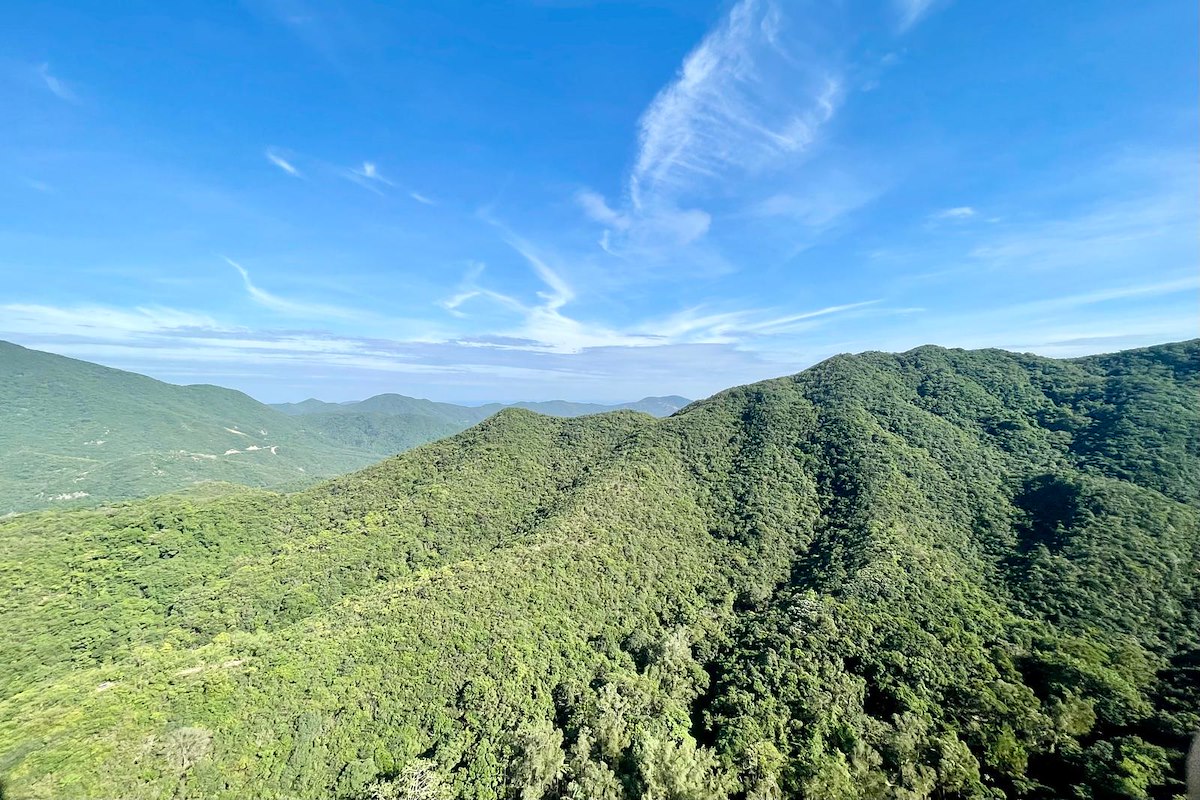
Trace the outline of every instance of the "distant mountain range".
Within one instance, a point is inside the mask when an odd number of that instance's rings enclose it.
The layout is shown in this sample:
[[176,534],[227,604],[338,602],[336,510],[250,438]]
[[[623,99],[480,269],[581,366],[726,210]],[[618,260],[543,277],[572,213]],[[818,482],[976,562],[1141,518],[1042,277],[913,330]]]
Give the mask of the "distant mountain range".
[[[0,342],[0,515],[40,508],[79,505],[179,491],[210,481],[258,487],[296,487],[366,466],[383,458],[466,429],[502,409],[501,405],[469,407],[383,394],[358,403],[334,404],[315,400],[269,407],[238,391],[209,385],[177,386],[132,373]],[[637,403],[614,407],[558,402],[523,404],[544,414],[573,416],[630,407],[660,415],[669,414],[686,404],[684,398],[648,398]]]
[[391,415],[413,415],[426,416],[450,423],[476,424],[506,407],[518,407],[546,415],[571,418],[620,410],[634,410],[660,417],[668,416],[692,402],[680,396],[649,397],[633,402],[609,405],[563,401],[519,402],[511,404],[492,403],[480,406],[466,406],[437,402],[390,393],[377,395],[361,401],[341,403],[331,403],[310,399],[297,403],[270,404],[274,408],[292,416],[331,414],[377,413]]

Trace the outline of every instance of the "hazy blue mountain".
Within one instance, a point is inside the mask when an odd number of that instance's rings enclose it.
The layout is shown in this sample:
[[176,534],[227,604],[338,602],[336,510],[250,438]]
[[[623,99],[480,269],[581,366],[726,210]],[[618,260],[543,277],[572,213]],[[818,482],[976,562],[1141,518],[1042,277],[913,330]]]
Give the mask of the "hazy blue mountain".
[[374,396],[365,400],[340,403],[331,403],[310,399],[297,403],[275,404],[271,406],[289,415],[374,413],[391,414],[424,415],[446,422],[470,426],[508,407],[523,408],[550,416],[575,417],[621,410],[636,410],[659,417],[669,416],[692,402],[680,396],[647,397],[637,401],[612,405],[558,401],[529,401],[506,404],[495,403],[478,406],[468,406],[437,402],[388,393]]
[[669,416],[692,402],[680,396],[665,396],[663,397],[647,397],[637,401],[613,405],[578,403],[566,401],[520,402],[512,405],[547,415],[565,417],[576,417],[619,410],[635,410],[658,417]]

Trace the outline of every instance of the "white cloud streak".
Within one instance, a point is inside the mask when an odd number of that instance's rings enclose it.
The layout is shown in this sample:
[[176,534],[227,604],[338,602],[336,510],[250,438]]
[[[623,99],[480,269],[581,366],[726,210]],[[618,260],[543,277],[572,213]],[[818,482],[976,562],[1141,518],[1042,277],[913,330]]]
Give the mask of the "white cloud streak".
[[270,163],[274,165],[287,174],[297,178],[302,178],[303,176],[297,168],[278,151],[273,148],[268,148],[265,152],[265,156]]
[[989,274],[1004,294],[1015,283],[1065,276],[1084,285],[1120,281],[1142,269],[1148,274],[1170,274],[1183,269],[1194,269],[1200,258],[1196,234],[1196,166],[1190,153],[1151,151],[1106,153],[1087,168],[1075,169],[1067,176],[1042,176],[1033,187],[990,200],[989,212],[1000,209],[1002,216],[986,217],[979,213],[966,219],[986,220],[987,226],[967,226],[944,251],[926,247],[877,250],[872,257],[889,261],[903,284],[935,280],[958,281],[968,273],[976,283]]
[[545,308],[552,310],[557,310],[571,301],[575,298],[575,293],[562,277],[555,272],[536,252],[531,244],[510,234],[508,243],[527,261],[550,291],[538,292],[539,296],[545,301]]
[[575,199],[587,218],[603,227],[599,240],[600,249],[640,269],[686,261],[693,270],[715,275],[737,269],[710,234],[723,219],[738,218],[744,224],[752,217],[787,217],[794,225],[768,232],[788,258],[808,246],[847,215],[877,198],[886,182],[881,176],[859,177],[869,167],[862,162],[839,166],[822,147],[859,71],[849,59],[857,45],[845,35],[845,9],[839,4],[799,5],[778,0],[740,0],[685,58],[677,74],[658,92],[639,118],[636,153],[621,196],[612,202],[590,188],[577,192]]
[[960,221],[966,220],[977,216],[977,212],[973,207],[967,206],[960,206],[943,209],[932,214],[930,219],[941,221],[955,220]]
[[898,31],[903,34],[913,27],[930,12],[936,3],[936,0],[893,0],[898,18]]
[[360,168],[354,168],[344,171],[343,175],[348,179],[373,192],[382,195],[381,186],[390,188],[396,186],[393,182],[380,173],[377,166],[374,162],[364,161]]
[[815,144],[822,128],[832,119],[843,95],[843,81],[836,66],[822,57],[801,60],[793,55],[794,36],[779,5],[773,0],[741,0],[717,27],[686,58],[677,77],[658,94],[640,120],[639,148],[629,183],[630,200],[635,208],[669,203],[698,184],[723,177],[734,171],[755,172],[782,158],[793,160]]
[[52,93],[61,99],[68,102],[74,103],[78,103],[78,97],[72,89],[66,82],[52,74],[48,63],[43,63],[37,66],[37,72],[45,87]]
[[364,316],[363,312],[331,305],[294,301],[271,293],[255,285],[252,281],[248,272],[240,263],[226,257],[222,259],[239,273],[246,291],[253,301],[263,307],[282,314],[299,317],[312,318],[337,318],[350,319]]
[[68,336],[108,339],[127,339],[146,334],[169,332],[233,330],[221,326],[210,316],[199,313],[155,306],[136,307],[131,309],[119,309],[96,305],[86,305],[67,308],[37,304],[12,303],[0,306],[4,314],[4,325],[10,333]]
[[1111,203],[1068,218],[1003,228],[968,252],[971,259],[995,269],[1017,267],[1024,270],[1073,269],[1094,273],[1102,268],[1124,270],[1141,253],[1141,259],[1167,266],[1195,261],[1195,201],[1189,196],[1168,192],[1159,195]]
[[[722,240],[710,241],[709,233],[729,217],[787,217],[796,225],[764,233],[779,242],[781,256],[789,258],[837,226],[840,220],[882,194],[889,179],[862,159],[847,162],[844,156],[824,147],[840,109],[866,73],[874,73],[896,62],[865,55],[861,42],[846,33],[851,23],[844,3],[791,3],[784,0],[738,0],[724,17],[684,59],[677,74],[656,94],[639,119],[636,154],[621,195],[612,202],[590,188],[577,192],[575,199],[588,219],[604,227],[597,242],[602,250],[644,270],[683,259],[706,274],[719,274],[737,268],[718,250]],[[940,0],[891,0],[903,31],[931,12]]]
[[686,309],[663,318],[643,320],[619,327],[578,319],[568,314],[564,309],[579,298],[577,293],[550,259],[531,243],[492,221],[502,232],[505,241],[524,259],[545,288],[537,292],[538,303],[526,303],[510,295],[488,289],[480,283],[484,268],[480,263],[472,266],[453,294],[438,304],[452,315],[460,318],[469,316],[462,308],[473,301],[487,301],[516,322],[499,327],[499,333],[474,340],[472,346],[562,354],[576,354],[592,348],[645,348],[678,345],[719,344],[742,346],[751,340],[795,334],[823,324],[824,318],[865,309],[880,302],[873,300],[837,305],[799,313],[783,314],[771,309],[756,309],[706,312],[699,308]]
[[966,348],[991,347],[1065,357],[1192,338],[1200,334],[1200,321],[1195,310],[1200,304],[1200,276],[1191,275],[1167,280],[1122,285],[1046,298],[979,307],[969,312],[925,315],[917,322],[906,320],[903,326],[884,332],[872,332],[871,348],[904,349],[928,342]]
[[[1128,299],[1158,297],[1184,293],[1197,293],[1200,289],[1200,276],[1189,276],[1182,278],[1145,284],[1135,284],[1023,303],[1002,310],[1007,313],[1032,313],[1073,309],[1096,304]],[[1200,328],[1200,318],[1196,324]]]
[[604,197],[595,191],[585,189],[577,192],[575,198],[580,207],[589,218],[596,222],[616,230],[621,231],[628,229],[631,222],[629,215],[615,210],[610,207]]
[[[341,176],[378,195],[383,196],[387,193],[383,190],[397,188],[396,182],[381,173],[377,163],[370,161],[363,161],[360,167],[354,168],[337,170]],[[408,197],[421,205],[436,206],[437,202],[429,197],[416,191],[408,190]]]

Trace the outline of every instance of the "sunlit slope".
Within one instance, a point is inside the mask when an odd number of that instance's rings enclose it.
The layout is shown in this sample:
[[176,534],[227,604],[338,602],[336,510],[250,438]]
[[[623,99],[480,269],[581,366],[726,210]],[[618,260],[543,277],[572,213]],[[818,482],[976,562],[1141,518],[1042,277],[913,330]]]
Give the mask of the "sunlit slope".
[[452,431],[427,425],[424,420],[387,420],[378,425],[355,429],[294,419],[233,390],[208,385],[176,386],[131,373],[0,342],[0,513],[146,496],[181,489],[200,481],[227,481],[256,487],[292,483],[343,473]]
[[148,500],[110,511],[32,514],[0,523],[0,767],[7,797],[524,797],[1170,797],[1183,791],[1176,778],[1187,734],[1200,723],[1200,516],[1195,497],[1200,346],[1192,342],[1078,361],[924,348],[905,353],[837,357],[796,376],[729,390],[663,421],[628,412],[563,421],[509,409],[469,431],[301,493]]

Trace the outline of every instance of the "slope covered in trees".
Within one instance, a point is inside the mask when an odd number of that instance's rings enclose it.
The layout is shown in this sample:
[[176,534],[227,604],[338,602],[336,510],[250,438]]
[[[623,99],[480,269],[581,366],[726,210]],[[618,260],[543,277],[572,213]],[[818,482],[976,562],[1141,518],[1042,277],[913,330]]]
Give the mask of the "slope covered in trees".
[[633,402],[611,405],[562,401],[520,402],[509,405],[494,403],[477,406],[466,406],[414,398],[396,394],[380,394],[361,401],[342,403],[331,403],[310,399],[297,403],[273,404],[273,408],[293,416],[337,414],[341,415],[372,414],[425,416],[447,423],[461,426],[460,430],[475,424],[508,407],[522,408],[550,416],[575,417],[621,410],[641,411],[659,417],[668,416],[691,402],[680,396],[647,397]]
[[294,495],[257,491],[206,498],[161,498],[103,510],[29,514],[0,523],[0,768],[6,798],[681,798],[1169,798],[1183,795],[1180,770],[1189,732],[1200,725],[1200,524],[1196,481],[1200,455],[1200,342],[1071,361],[934,348],[836,357],[796,376],[732,389],[662,421],[630,411],[566,421],[511,408],[466,432]]
[[[86,505],[184,490],[200,482],[217,481],[256,487],[300,486],[359,468],[421,444],[458,433],[499,411],[503,406],[468,407],[385,394],[358,403],[336,404],[313,401],[269,407],[237,391],[207,385],[177,386],[127,372],[0,342],[0,515],[39,508]],[[610,409],[602,406],[553,402],[532,405],[545,412],[569,417]],[[681,398],[647,398],[632,405],[667,414],[687,403]]]
[[0,342],[0,514],[56,505],[76,505],[176,491],[200,481],[223,481],[254,486],[268,486],[327,477],[365,466],[383,455],[368,448],[351,447],[233,390],[208,385],[176,386],[127,372]]

